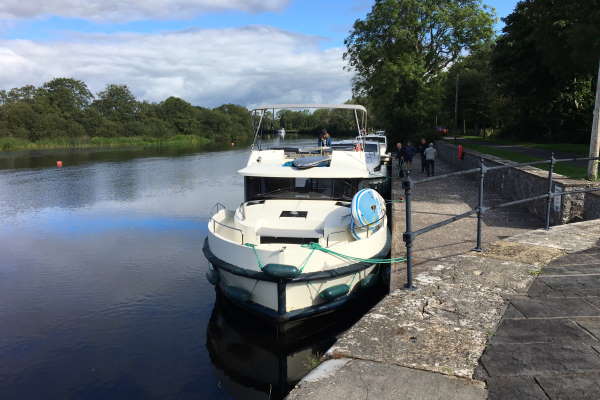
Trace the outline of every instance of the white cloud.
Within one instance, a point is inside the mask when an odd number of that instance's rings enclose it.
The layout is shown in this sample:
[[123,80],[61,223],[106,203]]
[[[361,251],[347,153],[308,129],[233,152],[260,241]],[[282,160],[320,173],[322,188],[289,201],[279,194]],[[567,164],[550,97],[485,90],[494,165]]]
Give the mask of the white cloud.
[[249,12],[278,11],[288,4],[290,0],[128,0],[46,0],[42,1],[20,0],[1,0],[0,5],[0,19],[27,18],[50,15],[88,19],[90,20],[125,21],[153,18],[163,19],[176,18],[185,18],[212,11],[239,10]]
[[196,30],[158,34],[129,34],[79,36],[69,41],[41,42],[26,40],[0,40],[0,88],[18,87],[27,84],[39,85],[55,77],[72,77],[85,81],[93,92],[99,92],[108,83],[127,84],[140,99],[159,102],[169,96],[179,96],[197,105],[212,106],[228,103],[251,105],[266,103],[324,102],[328,103],[346,101],[351,95],[351,74],[344,70],[343,49],[339,48],[323,50],[318,47],[318,37],[296,34],[265,26],[252,26],[243,28]]

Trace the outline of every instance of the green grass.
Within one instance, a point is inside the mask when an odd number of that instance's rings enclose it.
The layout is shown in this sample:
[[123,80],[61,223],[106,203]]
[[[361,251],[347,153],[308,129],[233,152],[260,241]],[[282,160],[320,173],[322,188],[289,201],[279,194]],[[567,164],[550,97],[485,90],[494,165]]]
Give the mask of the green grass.
[[483,138],[479,136],[463,136],[464,139],[473,140],[480,140],[505,145],[517,145],[525,147],[535,148],[555,151],[568,152],[586,157],[589,152],[589,144],[556,143],[536,143],[516,141],[507,139],[502,139],[494,137]]
[[[542,158],[534,157],[511,151],[483,145],[465,144],[463,147],[477,151],[481,153],[493,155],[504,159],[521,163],[533,162],[543,160]],[[556,173],[575,179],[585,179],[587,175],[587,169],[584,167],[579,167],[564,163],[557,163],[554,169]],[[546,163],[534,166],[544,170],[548,170],[549,166]]]
[[203,146],[212,144],[211,139],[193,135],[177,135],[166,139],[164,138],[140,137],[117,137],[63,138],[43,139],[39,141],[33,142],[24,139],[12,138],[0,138],[0,151],[34,150],[49,149],[90,148],[94,148],[141,147],[154,147],[167,146],[171,147],[184,146]]

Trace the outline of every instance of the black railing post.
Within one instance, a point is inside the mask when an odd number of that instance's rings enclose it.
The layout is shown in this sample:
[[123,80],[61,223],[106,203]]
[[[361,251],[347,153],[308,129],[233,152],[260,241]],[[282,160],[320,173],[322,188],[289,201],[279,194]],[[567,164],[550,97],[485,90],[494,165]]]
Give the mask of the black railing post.
[[405,194],[404,201],[405,199],[405,221],[406,229],[403,237],[406,247],[406,276],[407,280],[404,288],[408,290],[414,290],[412,268],[412,244],[414,237],[412,230],[411,191],[414,185],[409,175],[407,175],[402,184]]
[[486,169],[483,158],[480,158],[480,179],[478,199],[477,218],[477,230],[476,247],[472,250],[479,252],[483,252],[481,244],[482,238],[482,221],[483,215],[485,211],[484,206],[484,184]]
[[546,211],[545,230],[550,230],[550,222],[551,204],[554,198],[553,195],[553,172],[555,161],[554,152],[552,152],[550,162],[548,176],[548,194],[546,206]]

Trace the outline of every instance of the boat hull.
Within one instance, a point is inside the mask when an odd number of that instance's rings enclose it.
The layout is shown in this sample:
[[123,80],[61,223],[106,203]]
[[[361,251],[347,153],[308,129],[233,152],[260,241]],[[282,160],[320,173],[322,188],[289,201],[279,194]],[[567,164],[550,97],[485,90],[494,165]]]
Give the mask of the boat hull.
[[[365,295],[382,281],[383,275],[389,270],[386,264],[357,263],[322,271],[302,274],[292,279],[282,279],[271,276],[263,272],[241,268],[218,258],[211,250],[207,239],[204,244],[203,250],[213,269],[218,274],[219,278],[215,285],[216,289],[228,300],[240,307],[269,321],[279,323],[284,323],[333,312],[343,307],[352,300]],[[345,285],[350,289],[345,293],[333,294],[334,298],[325,299],[318,295],[328,288],[341,287]],[[240,297],[230,288],[240,288],[245,292],[251,294],[251,298]]]

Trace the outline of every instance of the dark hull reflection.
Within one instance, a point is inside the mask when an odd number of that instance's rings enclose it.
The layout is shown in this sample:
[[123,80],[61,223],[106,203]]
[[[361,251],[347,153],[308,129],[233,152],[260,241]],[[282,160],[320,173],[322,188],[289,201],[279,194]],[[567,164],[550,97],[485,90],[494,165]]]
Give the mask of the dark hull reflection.
[[366,296],[348,303],[345,307],[334,312],[277,326],[272,325],[247,313],[229,301],[217,291],[216,302],[208,325],[206,346],[220,381],[221,388],[235,399],[283,399],[294,385],[317,365],[319,359],[335,342],[337,337],[355,323],[384,296],[384,288],[375,288]]

